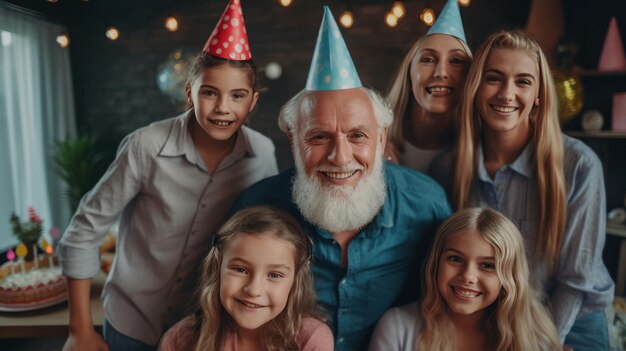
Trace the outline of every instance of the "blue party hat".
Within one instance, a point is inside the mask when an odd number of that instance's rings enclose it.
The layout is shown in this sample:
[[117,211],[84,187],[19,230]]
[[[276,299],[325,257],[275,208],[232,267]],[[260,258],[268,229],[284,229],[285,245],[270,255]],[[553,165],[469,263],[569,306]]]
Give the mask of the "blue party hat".
[[305,89],[311,91],[336,90],[356,88],[362,87],[361,83],[347,48],[337,25],[330,11],[328,6],[324,6],[324,14],[307,80]]
[[465,36],[459,6],[457,0],[448,0],[432,27],[428,30],[427,35],[434,34],[447,34],[456,37],[466,43],[467,43]]

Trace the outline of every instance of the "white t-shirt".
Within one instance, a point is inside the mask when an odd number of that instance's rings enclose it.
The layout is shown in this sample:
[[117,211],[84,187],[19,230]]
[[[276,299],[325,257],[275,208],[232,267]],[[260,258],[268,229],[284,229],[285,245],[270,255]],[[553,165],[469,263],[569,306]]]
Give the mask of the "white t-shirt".
[[431,162],[446,148],[433,150],[422,149],[415,146],[409,142],[405,140],[403,144],[404,146],[404,152],[399,154],[399,161],[401,165],[414,169],[423,173],[428,173]]
[[371,339],[369,347],[369,351],[416,351],[416,339],[422,322],[421,319],[418,302],[414,302],[406,305],[389,309],[378,322]]

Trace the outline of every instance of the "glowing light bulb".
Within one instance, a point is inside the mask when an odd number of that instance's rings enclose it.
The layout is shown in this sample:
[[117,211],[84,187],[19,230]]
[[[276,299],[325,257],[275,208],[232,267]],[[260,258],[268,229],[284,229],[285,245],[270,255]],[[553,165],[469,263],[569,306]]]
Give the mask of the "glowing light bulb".
[[265,69],[265,73],[268,79],[275,80],[279,78],[282,74],[282,67],[279,63],[275,62],[271,62],[266,65]]
[[422,22],[423,23],[428,26],[432,26],[435,20],[435,16],[434,11],[430,8],[426,8],[421,12],[419,17]]
[[55,3],[59,1],[57,0],[47,0],[47,2],[51,3]]
[[347,10],[341,15],[341,16],[339,20],[341,24],[344,28],[349,28],[353,25],[354,21],[353,15],[351,11]]
[[284,7],[287,7],[291,5],[292,1],[293,0],[279,0],[280,4]]
[[69,46],[70,40],[68,34],[64,32],[61,32],[56,38],[57,43],[58,43],[61,48],[66,48]]
[[115,27],[109,27],[106,32],[105,34],[107,38],[113,41],[117,40],[118,39],[120,34],[118,29]]
[[466,7],[467,7],[471,4],[471,0],[458,0],[458,2],[461,6]]
[[394,28],[392,27],[396,27],[398,23],[398,17],[396,17],[393,13],[389,12],[388,12],[385,17],[385,21],[388,26]]
[[173,32],[177,31],[178,27],[178,22],[176,18],[172,16],[169,16],[165,21],[165,27],[168,31]]
[[391,11],[398,19],[402,18],[405,14],[406,13],[406,9],[404,5],[401,1],[395,1],[393,5]]

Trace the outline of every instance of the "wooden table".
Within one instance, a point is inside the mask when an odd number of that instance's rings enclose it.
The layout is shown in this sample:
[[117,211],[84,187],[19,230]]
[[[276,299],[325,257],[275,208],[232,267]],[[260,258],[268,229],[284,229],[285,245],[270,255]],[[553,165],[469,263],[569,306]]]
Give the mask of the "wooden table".
[[[0,312],[0,338],[28,338],[43,337],[68,336],[69,311],[67,301],[63,303],[38,310],[22,312]],[[100,296],[106,277],[102,271],[94,278],[91,291],[91,304],[92,318],[97,330],[101,330],[104,318],[102,303]]]

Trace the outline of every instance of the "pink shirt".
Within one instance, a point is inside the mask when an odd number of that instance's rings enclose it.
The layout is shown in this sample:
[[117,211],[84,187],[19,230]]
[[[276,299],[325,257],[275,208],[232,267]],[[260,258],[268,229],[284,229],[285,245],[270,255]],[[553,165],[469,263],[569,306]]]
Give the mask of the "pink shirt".
[[[299,350],[304,351],[330,351],[334,350],[334,342],[332,333],[329,327],[319,320],[312,318],[304,318],[299,332],[296,338]],[[181,341],[182,334],[190,327],[190,319],[186,318],[169,329],[162,338],[159,348],[162,351],[178,351],[177,346]],[[235,333],[229,333],[225,341],[221,351],[237,351],[237,339]]]

